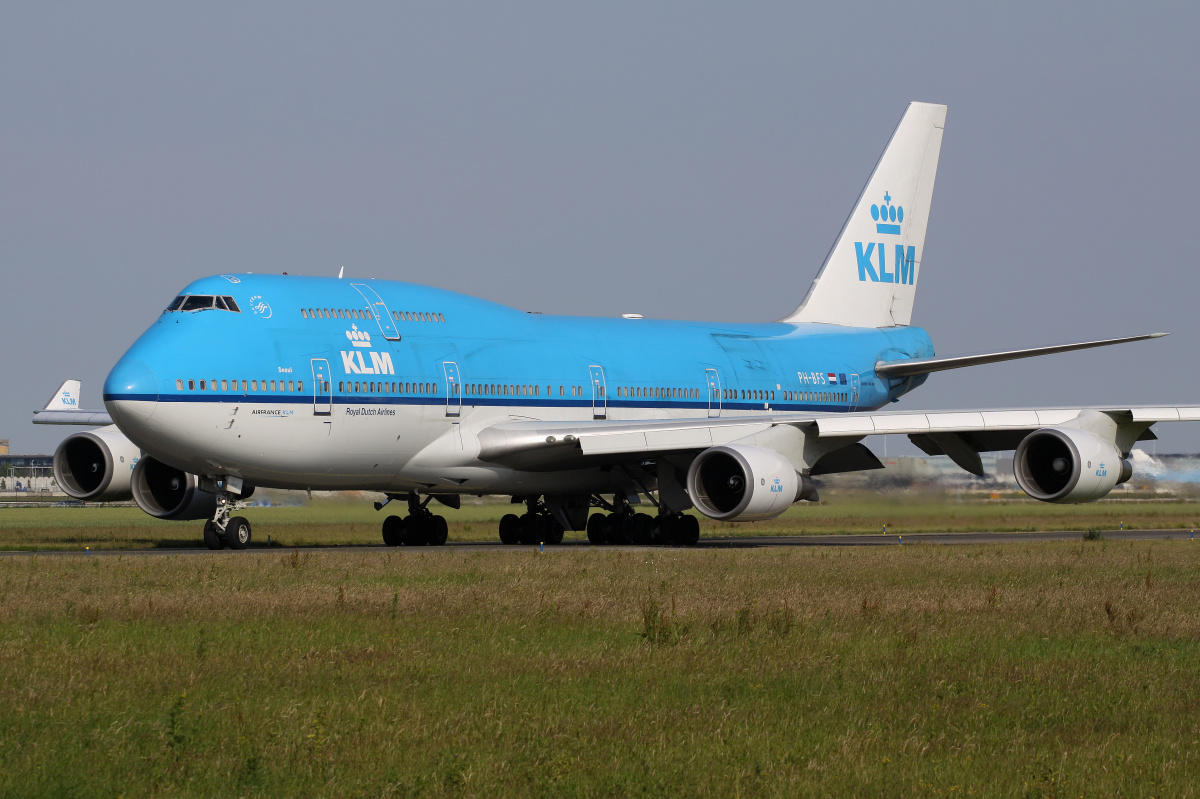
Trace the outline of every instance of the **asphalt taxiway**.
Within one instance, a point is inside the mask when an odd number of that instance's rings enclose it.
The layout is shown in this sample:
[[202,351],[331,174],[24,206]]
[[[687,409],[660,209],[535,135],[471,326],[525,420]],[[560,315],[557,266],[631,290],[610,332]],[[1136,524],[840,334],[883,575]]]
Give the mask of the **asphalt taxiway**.
[[[995,532],[891,534],[765,536],[702,538],[693,549],[755,549],[766,548],[943,545],[950,546],[1084,540],[1086,534],[1080,530],[1054,532]],[[539,545],[506,545],[499,542],[451,542],[442,547],[387,547],[382,544],[297,547],[266,546],[254,543],[244,552],[292,551],[317,552],[432,552],[452,550],[489,552],[539,549]],[[0,557],[32,556],[180,556],[224,554],[232,556],[240,553],[229,550],[214,552],[203,547],[157,547],[145,549],[99,549],[13,550],[0,552]],[[1111,530],[1098,533],[1104,539],[1118,541],[1195,540],[1195,531],[1183,529],[1164,530]],[[658,545],[593,545],[585,540],[570,540],[558,545],[544,547],[545,552],[577,551],[586,548],[608,551],[635,551],[671,548]]]

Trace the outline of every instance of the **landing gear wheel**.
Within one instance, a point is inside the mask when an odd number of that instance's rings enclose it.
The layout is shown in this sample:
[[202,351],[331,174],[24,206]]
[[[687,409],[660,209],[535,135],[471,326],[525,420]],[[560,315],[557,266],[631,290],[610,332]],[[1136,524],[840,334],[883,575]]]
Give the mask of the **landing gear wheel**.
[[634,544],[641,545],[648,545],[652,543],[652,537],[654,525],[654,519],[647,514],[639,513],[634,515],[629,519],[628,534]]
[[224,543],[213,521],[210,520],[205,523],[203,530],[203,539],[207,548],[211,550],[220,550],[224,548]]
[[404,523],[400,516],[390,515],[384,521],[382,527],[382,534],[383,540],[386,546],[393,547],[400,546],[403,540],[404,527]]
[[440,516],[433,516],[430,520],[427,530],[427,536],[426,541],[429,546],[441,546],[445,544],[448,538],[448,525],[444,517]]
[[679,542],[685,546],[693,546],[697,544],[700,536],[699,522],[696,516],[684,515],[680,517],[681,522]]
[[606,517],[603,513],[597,513],[589,516],[586,526],[586,530],[588,541],[594,545],[601,545],[607,543],[605,528],[607,524]]
[[607,516],[606,538],[608,543],[619,545],[632,543],[629,537],[629,525],[630,517],[626,514],[618,514],[614,513]]
[[231,549],[240,550],[245,549],[249,544],[251,540],[251,526],[248,520],[243,517],[231,517],[226,527],[225,536],[226,542]]
[[526,513],[519,518],[519,537],[520,543],[527,545],[533,545],[544,541],[545,539],[543,531],[545,519],[541,516],[534,514]]
[[413,515],[408,517],[404,525],[402,537],[402,543],[407,546],[420,546],[426,543],[428,534],[427,532],[431,525],[429,518],[417,515]]
[[499,524],[499,536],[502,543],[509,545],[518,543],[520,536],[520,519],[517,515],[509,513],[503,516]]
[[565,531],[563,526],[554,518],[548,519],[548,530],[546,534],[546,543],[553,545],[561,544],[563,540]]
[[673,515],[664,515],[659,517],[658,522],[658,542],[667,545],[674,545],[678,542],[681,525],[680,517]]

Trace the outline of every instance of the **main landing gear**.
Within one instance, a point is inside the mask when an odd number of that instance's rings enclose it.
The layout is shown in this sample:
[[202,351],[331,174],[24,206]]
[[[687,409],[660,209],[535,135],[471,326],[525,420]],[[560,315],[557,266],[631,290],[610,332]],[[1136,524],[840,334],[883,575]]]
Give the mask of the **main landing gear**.
[[251,525],[246,518],[239,516],[230,516],[231,510],[237,510],[245,506],[238,500],[225,479],[217,479],[216,484],[215,499],[216,507],[213,518],[205,523],[203,530],[204,544],[211,550],[219,550],[227,546],[231,549],[240,550],[245,549],[251,541]]
[[625,507],[616,512],[594,514],[589,517],[587,525],[587,537],[590,542],[597,545],[616,544],[648,545],[655,544],[693,546],[699,541],[699,523],[697,517],[679,513],[663,513],[657,516],[641,513],[632,513]]
[[527,510],[521,517],[510,513],[502,517],[499,527],[499,537],[503,544],[547,544],[556,545],[562,542],[564,535],[564,528],[537,497],[525,499]]
[[387,502],[376,503],[377,511],[394,499],[407,498],[409,515],[402,518],[395,515],[388,516],[384,521],[382,527],[382,536],[386,546],[420,546],[424,545],[439,546],[446,544],[448,533],[448,526],[444,517],[434,514],[425,507],[433,497],[429,496],[422,502],[418,494],[414,492],[406,495],[388,495]]

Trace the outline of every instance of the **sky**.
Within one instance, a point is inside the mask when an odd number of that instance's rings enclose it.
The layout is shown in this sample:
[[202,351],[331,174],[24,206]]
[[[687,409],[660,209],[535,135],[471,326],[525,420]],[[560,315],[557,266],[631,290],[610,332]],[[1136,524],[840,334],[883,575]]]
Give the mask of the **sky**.
[[[1199,403],[1196,232],[1200,225],[1200,96],[1195,89],[1200,5],[1184,4],[691,2],[142,3],[9,3],[0,10],[0,431],[19,453],[49,453],[70,430],[29,422],[64,378],[82,378],[84,407],[101,407],[100,387],[111,365],[186,283],[203,275],[247,271],[394,279],[431,284],[546,313],[735,321],[776,321],[798,305],[909,100],[947,103],[949,111],[913,318],[947,355],[1166,331],[1167,339],[936,374],[898,407],[905,409]],[[1200,424],[1157,425],[1159,452],[1200,452]]]

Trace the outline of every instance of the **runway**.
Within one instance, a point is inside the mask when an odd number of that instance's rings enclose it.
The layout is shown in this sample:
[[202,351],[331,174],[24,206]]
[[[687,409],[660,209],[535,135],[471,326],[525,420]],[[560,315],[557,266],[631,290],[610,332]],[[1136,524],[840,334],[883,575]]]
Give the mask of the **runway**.
[[[904,546],[935,545],[952,546],[1086,540],[1082,531],[1061,531],[1057,532],[1008,532],[924,533],[905,535],[863,534],[857,535],[814,535],[702,538],[693,549],[752,549],[802,547]],[[306,552],[359,552],[432,553],[440,551],[467,551],[476,552],[536,550],[538,545],[506,545],[499,542],[450,542],[442,547],[387,547],[383,545],[345,545],[298,547],[269,546],[252,543],[245,553],[281,552],[296,550]],[[0,557],[35,556],[173,556],[215,555],[236,556],[241,553],[230,550],[212,551],[202,547],[163,547],[154,549],[14,550],[0,552]],[[1112,530],[1099,533],[1106,541],[1196,540],[1192,530],[1171,529],[1167,530]],[[571,540],[558,545],[544,547],[544,553],[577,552],[584,549],[603,551],[642,551],[676,549],[660,545],[594,545],[585,540]]]

